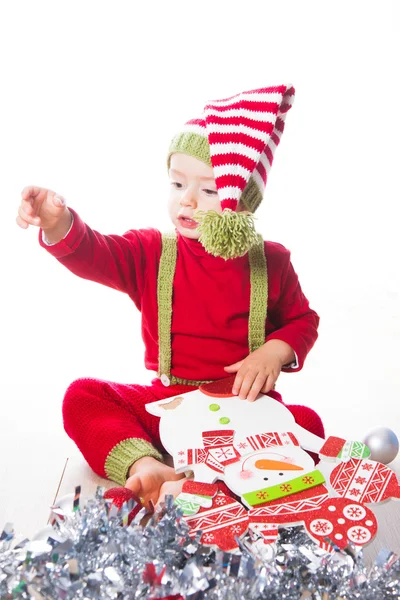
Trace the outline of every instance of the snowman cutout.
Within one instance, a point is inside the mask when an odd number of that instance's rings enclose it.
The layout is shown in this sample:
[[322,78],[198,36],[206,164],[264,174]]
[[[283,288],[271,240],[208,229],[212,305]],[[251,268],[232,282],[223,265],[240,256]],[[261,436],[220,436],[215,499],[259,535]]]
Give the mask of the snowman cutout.
[[[282,403],[262,394],[255,402],[249,403],[227,393],[222,396],[211,394],[201,386],[199,390],[146,405],[147,412],[160,417],[160,436],[165,449],[173,456],[176,473],[192,471],[195,487],[189,481],[184,484],[183,493],[175,501],[185,511],[193,533],[206,526],[207,530],[201,541],[228,550],[237,549],[237,538],[249,531],[252,536],[261,537],[266,545],[276,540],[279,525],[303,525],[310,536],[324,549],[332,551],[335,545],[343,548],[350,542],[360,545],[368,543],[374,536],[378,527],[373,512],[354,497],[344,493],[346,477],[352,477],[359,467],[374,461],[366,461],[369,451],[363,443],[346,441],[335,437],[324,440],[297,425],[291,413]],[[241,503],[220,492],[208,492],[216,480],[222,480],[239,499]],[[400,496],[396,476],[389,474],[391,485],[390,497]],[[318,453],[323,460],[316,466],[307,451]],[[388,495],[380,494],[373,500],[368,496],[369,501],[381,501]],[[385,466],[377,463],[380,475]]]

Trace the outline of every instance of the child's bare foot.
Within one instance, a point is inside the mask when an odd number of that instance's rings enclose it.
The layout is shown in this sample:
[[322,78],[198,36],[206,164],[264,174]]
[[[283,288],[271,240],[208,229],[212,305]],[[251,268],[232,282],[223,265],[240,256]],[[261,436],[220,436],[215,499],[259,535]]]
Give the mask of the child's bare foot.
[[129,474],[130,475],[126,482],[125,487],[129,489],[138,496],[143,499],[143,503],[146,508],[150,508],[150,503],[156,504],[165,497],[165,494],[169,494],[178,495],[183,485],[185,477],[183,474],[176,474],[173,468],[164,464],[152,457],[143,457],[137,461],[130,467]]

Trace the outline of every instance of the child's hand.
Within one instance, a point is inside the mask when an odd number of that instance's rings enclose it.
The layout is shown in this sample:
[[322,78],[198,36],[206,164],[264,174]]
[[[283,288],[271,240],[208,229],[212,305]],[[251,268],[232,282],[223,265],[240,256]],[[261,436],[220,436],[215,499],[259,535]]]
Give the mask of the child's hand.
[[26,229],[31,225],[39,226],[45,231],[53,234],[61,240],[67,232],[71,223],[71,214],[66,206],[65,200],[54,192],[44,188],[31,186],[24,188],[21,194],[21,200],[16,221],[21,228]]
[[294,360],[295,355],[293,349],[285,342],[275,339],[267,342],[261,347],[252,353],[245,359],[224,368],[229,373],[237,373],[232,390],[232,395],[239,395],[240,399],[246,399],[252,403],[260,392],[267,393],[272,389],[279,376],[282,366],[289,363]]

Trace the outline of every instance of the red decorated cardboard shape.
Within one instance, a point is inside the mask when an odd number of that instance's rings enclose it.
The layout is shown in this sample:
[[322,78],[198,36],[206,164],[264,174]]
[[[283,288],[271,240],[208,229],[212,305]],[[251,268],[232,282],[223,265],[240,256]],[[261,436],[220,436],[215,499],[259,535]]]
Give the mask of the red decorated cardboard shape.
[[324,458],[327,459],[337,460],[337,458],[346,441],[345,439],[338,437],[334,436],[330,436],[325,442],[319,452],[319,455]]
[[112,503],[119,509],[126,503],[133,502],[134,504],[127,518],[127,524],[130,524],[133,519],[136,515],[143,507],[141,500],[130,490],[124,487],[115,487],[107,490],[104,494],[104,498],[112,501]]
[[205,483],[190,480],[186,480],[183,485],[182,490],[184,492],[190,494],[205,496],[208,496],[212,498],[217,494],[218,490],[218,485]]
[[365,459],[369,457],[371,453],[370,450],[363,442],[346,440],[334,436],[330,436],[323,445],[319,452],[320,457],[327,460],[346,462],[352,458]]
[[297,494],[297,498],[291,497],[289,502],[277,501],[261,507],[254,508],[249,511],[249,527],[263,535],[266,543],[272,543],[275,539],[271,532],[280,525],[292,526],[303,525],[311,538],[323,548],[329,551],[334,550],[331,542],[341,548],[346,547],[350,542],[360,546],[367,544],[372,540],[377,531],[377,523],[374,513],[367,507],[359,503],[343,498],[329,498],[327,489],[321,485],[320,488]]
[[283,498],[249,509],[249,523],[279,524],[302,525],[305,515],[318,513],[329,497],[329,490],[323,485],[318,486],[298,493],[286,498]]
[[192,516],[184,517],[190,527],[189,536],[194,537],[197,531],[202,530],[202,536],[200,541],[205,545],[216,546],[222,550],[229,551],[236,549],[238,546],[236,539],[241,537],[247,530],[248,526],[248,515],[246,509],[238,502],[233,498],[219,492],[213,499],[213,503],[211,508],[201,508],[197,514]]
[[271,544],[275,542],[277,538],[279,533],[277,524],[260,522],[253,522],[249,521],[249,525],[248,530],[251,538],[254,543],[259,537],[262,537],[265,544]]
[[229,397],[233,396],[232,392],[233,384],[237,375],[235,373],[234,375],[215,381],[207,383],[201,385],[199,389],[205,394],[212,397],[218,398]]
[[331,541],[341,549],[345,548],[350,542],[358,546],[362,546],[370,542],[377,532],[377,522],[374,513],[366,506],[345,498],[329,498],[323,505],[317,514],[310,513],[304,517],[304,524],[306,529],[310,536],[318,543]]
[[332,471],[330,477],[330,483],[335,493],[339,496],[365,503],[376,503],[384,501],[390,498],[396,499],[400,498],[400,488],[396,475],[390,468],[383,464],[369,459],[362,460],[353,458],[350,461],[338,464]]

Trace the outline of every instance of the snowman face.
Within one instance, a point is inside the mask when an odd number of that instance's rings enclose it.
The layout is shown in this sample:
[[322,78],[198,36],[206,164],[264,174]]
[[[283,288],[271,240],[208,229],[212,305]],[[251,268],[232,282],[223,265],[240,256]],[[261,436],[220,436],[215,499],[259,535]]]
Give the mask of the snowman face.
[[246,493],[264,489],[290,480],[300,476],[314,469],[314,460],[301,448],[297,446],[286,446],[284,447],[276,447],[258,451],[245,456],[238,462],[225,467],[224,480],[230,489],[236,494],[240,496]]

